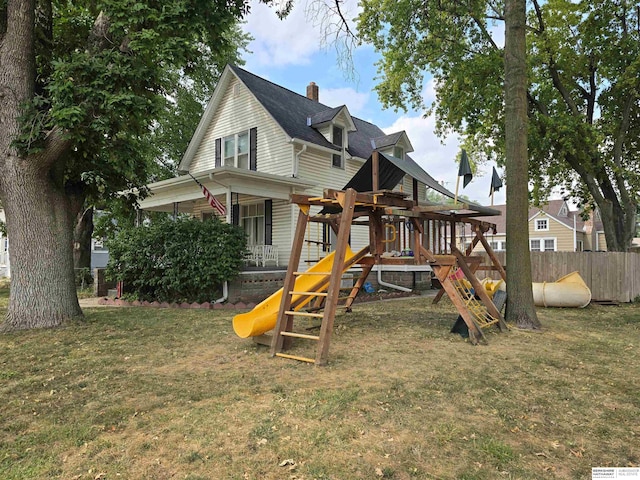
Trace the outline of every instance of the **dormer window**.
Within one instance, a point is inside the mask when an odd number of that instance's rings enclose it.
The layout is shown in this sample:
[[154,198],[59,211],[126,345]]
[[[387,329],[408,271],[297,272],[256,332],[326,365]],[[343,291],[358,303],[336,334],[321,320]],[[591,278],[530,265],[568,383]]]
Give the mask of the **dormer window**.
[[343,127],[337,125],[333,125],[332,130],[332,143],[340,148],[342,152],[333,154],[332,159],[332,166],[338,168],[344,168],[344,161],[343,163],[344,155],[344,131]]
[[558,215],[561,216],[567,216],[568,214],[568,210],[566,204],[563,204],[559,211]]
[[397,146],[394,146],[392,155],[397,158],[400,159],[404,159],[404,150],[402,147],[395,145]]

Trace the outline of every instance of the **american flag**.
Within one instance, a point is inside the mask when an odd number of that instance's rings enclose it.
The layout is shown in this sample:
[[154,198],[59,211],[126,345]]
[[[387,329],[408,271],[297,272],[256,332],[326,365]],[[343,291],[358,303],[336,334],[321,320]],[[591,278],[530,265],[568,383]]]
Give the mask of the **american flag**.
[[224,216],[226,215],[226,208],[221,202],[217,200],[215,196],[211,194],[211,192],[190,173],[187,174],[201,187],[204,196],[211,207],[219,213],[219,215]]
[[224,205],[218,200],[217,200],[215,196],[211,194],[207,188],[203,185],[201,185],[202,190],[204,195],[208,202],[211,206],[215,210],[222,216],[226,216],[226,209]]

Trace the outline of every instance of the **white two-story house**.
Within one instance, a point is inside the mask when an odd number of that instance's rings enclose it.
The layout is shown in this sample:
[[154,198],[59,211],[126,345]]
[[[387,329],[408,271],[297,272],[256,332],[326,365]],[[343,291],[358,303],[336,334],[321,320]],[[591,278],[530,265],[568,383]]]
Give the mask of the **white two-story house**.
[[[306,96],[286,89],[235,66],[228,65],[225,69],[179,166],[180,176],[148,185],[151,194],[140,203],[141,209],[189,214],[201,219],[220,214],[211,207],[191,175],[205,186],[226,209],[225,220],[243,227],[248,236],[248,242],[259,265],[287,265],[299,208],[289,202],[290,194],[321,195],[325,188],[342,189],[353,178],[375,149],[401,162],[411,174],[400,179],[394,188],[414,192],[414,179],[419,178],[418,199],[426,199],[426,185],[452,197],[407,155],[414,150],[405,132],[387,134],[376,126],[351,115],[346,105],[331,107],[319,103],[319,87],[312,82],[307,88]],[[327,227],[318,226],[319,231],[308,231],[309,238],[316,238],[318,242],[310,242],[309,256],[323,255],[314,244],[325,248],[332,238]],[[352,229],[351,242],[354,249],[369,243],[368,228],[364,226]]]

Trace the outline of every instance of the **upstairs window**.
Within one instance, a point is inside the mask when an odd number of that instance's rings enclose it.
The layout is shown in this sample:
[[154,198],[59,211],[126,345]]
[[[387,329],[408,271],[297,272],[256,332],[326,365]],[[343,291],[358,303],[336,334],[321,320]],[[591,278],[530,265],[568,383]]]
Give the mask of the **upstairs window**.
[[548,219],[536,219],[535,222],[535,231],[547,231],[549,230],[549,226]]
[[398,146],[394,146],[392,155],[397,158],[402,159],[404,159],[404,150],[402,147]]
[[332,159],[332,166],[338,168],[343,168],[344,166],[343,158],[344,158],[344,132],[342,127],[334,125],[332,129],[332,143],[337,146],[341,149],[341,153],[337,154],[333,154]]
[[240,133],[228,136],[223,139],[224,150],[223,163],[226,166],[230,166],[245,169],[249,168],[249,131],[245,131]]

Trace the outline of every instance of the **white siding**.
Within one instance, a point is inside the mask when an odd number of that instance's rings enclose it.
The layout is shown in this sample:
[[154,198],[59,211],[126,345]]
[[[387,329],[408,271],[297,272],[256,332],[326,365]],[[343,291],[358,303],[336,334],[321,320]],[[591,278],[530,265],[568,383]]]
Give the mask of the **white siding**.
[[[305,153],[300,156],[298,172],[298,178],[303,181],[314,183],[318,185],[316,188],[305,191],[306,194],[315,195],[321,195],[325,188],[341,189],[351,179],[352,175],[349,171],[353,168],[348,166],[344,169],[332,167],[331,160],[331,154],[310,148]],[[348,161],[347,164],[355,162]]]
[[[245,86],[234,77],[228,86],[195,154],[190,167],[192,173],[215,168],[215,139],[220,138],[257,127],[257,170],[261,172],[290,176],[292,169],[292,145],[288,143],[288,137],[272,118],[253,96]],[[234,85],[237,85],[236,92],[234,95]]]
[[316,129],[318,130],[317,131],[323,135],[327,141],[331,142],[332,124],[328,124]]
[[296,219],[292,219],[291,211],[292,211],[291,205],[288,201],[280,200],[273,200],[272,220],[273,224],[272,237],[272,244],[278,247],[279,264],[281,267],[288,265],[291,249],[292,236],[291,229],[292,223],[295,223]]

